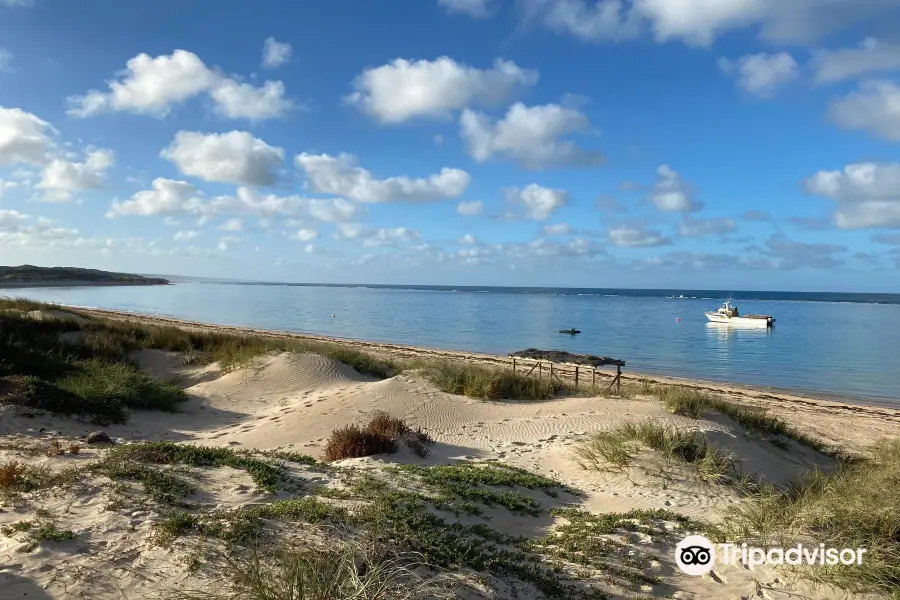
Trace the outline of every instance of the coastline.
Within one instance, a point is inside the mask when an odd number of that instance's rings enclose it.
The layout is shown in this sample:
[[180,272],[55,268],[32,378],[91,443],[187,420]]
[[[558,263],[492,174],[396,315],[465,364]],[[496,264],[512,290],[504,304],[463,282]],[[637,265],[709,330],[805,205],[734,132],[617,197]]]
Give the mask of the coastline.
[[[723,383],[687,378],[668,377],[630,371],[626,365],[621,378],[626,382],[646,382],[684,386],[721,395],[741,403],[762,408],[789,422],[802,423],[804,429],[825,439],[847,441],[849,446],[859,447],[864,439],[871,441],[881,434],[885,436],[895,435],[900,425],[900,410],[862,400],[856,401],[797,392]],[[310,340],[343,344],[363,351],[395,359],[417,359],[461,360],[489,367],[511,367],[510,359],[505,356],[429,348],[399,344],[339,338],[310,334],[199,322],[172,317],[117,310],[66,306],[87,315],[152,324],[235,334]],[[555,370],[563,379],[572,378],[564,367]],[[598,369],[598,373],[610,378],[614,375],[614,371]],[[845,430],[852,420],[854,432]],[[605,383],[598,380],[598,388]]]
[[0,290],[5,289],[39,288],[58,287],[96,287],[153,286],[172,285],[172,282],[149,282],[129,281],[125,282],[115,281],[110,281],[106,282],[100,281],[74,280],[50,280],[38,282],[0,282]]

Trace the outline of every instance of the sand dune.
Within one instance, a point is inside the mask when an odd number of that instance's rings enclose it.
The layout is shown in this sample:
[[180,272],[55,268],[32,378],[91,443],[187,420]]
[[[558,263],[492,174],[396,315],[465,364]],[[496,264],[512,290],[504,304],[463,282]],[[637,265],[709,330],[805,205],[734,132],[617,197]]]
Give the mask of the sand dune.
[[[376,411],[387,412],[429,432],[437,444],[424,460],[406,452],[350,461],[359,468],[377,471],[383,466],[396,463],[441,464],[457,460],[498,461],[548,475],[584,492],[576,505],[593,512],[627,511],[635,508],[672,510],[688,516],[708,518],[740,499],[725,486],[704,483],[690,468],[663,464],[650,453],[640,456],[640,468],[617,473],[584,470],[575,459],[573,448],[588,435],[630,423],[653,422],[673,428],[704,430],[715,445],[736,453],[745,469],[780,484],[827,460],[809,449],[797,446],[785,450],[752,435],[730,419],[698,420],[670,414],[659,401],[647,398],[625,399],[577,397],[538,402],[484,401],[442,393],[413,371],[382,381],[361,375],[349,366],[321,356],[282,354],[261,358],[252,365],[223,374],[216,365],[184,365],[179,354],[147,349],[133,356],[147,371],[164,380],[178,380],[192,398],[179,413],[135,413],[128,424],[104,428],[118,441],[173,440],[205,445],[272,450],[290,450],[319,456],[332,429],[364,421]],[[0,526],[32,517],[35,504],[52,514],[59,526],[77,532],[79,539],[22,553],[13,537],[0,536],[0,599],[24,597],[66,599],[86,596],[103,600],[124,597],[139,598],[162,585],[203,585],[202,577],[191,573],[174,553],[157,548],[147,541],[154,524],[163,517],[154,507],[119,509],[108,486],[92,479],[74,488],[0,511]],[[654,570],[662,582],[635,591],[655,597],[685,598],[831,598],[827,593],[790,583],[772,571],[725,567],[711,576],[691,578],[673,568],[672,547],[656,547],[650,537],[637,535],[630,542],[653,550],[661,556]],[[49,415],[22,417],[6,407],[0,416],[0,462],[15,458],[55,468],[97,460],[101,451],[87,448],[76,457],[23,457],[22,447],[39,447],[53,439],[74,440],[97,427]],[[202,473],[203,489],[190,501],[209,508],[235,508],[267,501],[243,471],[220,469]],[[554,519],[528,520],[499,510],[491,512],[493,528],[510,533],[544,534],[556,524]],[[526,590],[503,592],[499,583],[492,598],[539,598]]]

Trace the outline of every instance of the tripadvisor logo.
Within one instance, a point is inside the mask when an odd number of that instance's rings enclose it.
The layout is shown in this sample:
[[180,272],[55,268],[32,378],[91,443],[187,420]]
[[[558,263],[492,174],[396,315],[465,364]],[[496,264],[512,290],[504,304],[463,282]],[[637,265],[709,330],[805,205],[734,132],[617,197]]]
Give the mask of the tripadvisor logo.
[[[824,544],[808,547],[801,544],[788,548],[771,547],[767,549],[749,546],[745,543],[741,544],[723,543],[719,545],[719,558],[723,565],[736,565],[741,564],[750,569],[763,565],[804,565],[835,566],[839,564],[846,565],[861,565],[867,548],[845,549],[826,548]],[[676,546],[675,555],[677,565],[686,574],[696,576],[708,574],[716,564],[716,546],[704,536],[694,535],[685,538]]]
[[715,554],[713,542],[703,536],[696,535],[686,537],[676,546],[675,555],[677,565],[686,574],[696,576],[707,574],[712,570],[715,564]]

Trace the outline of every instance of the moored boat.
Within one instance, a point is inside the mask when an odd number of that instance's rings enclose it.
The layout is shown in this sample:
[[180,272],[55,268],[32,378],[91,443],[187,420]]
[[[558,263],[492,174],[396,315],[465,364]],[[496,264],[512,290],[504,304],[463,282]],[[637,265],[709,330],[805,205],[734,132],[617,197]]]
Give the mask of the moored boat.
[[577,329],[571,328],[569,329],[563,329],[559,330],[559,333],[574,335],[582,333],[581,332],[581,331]]
[[757,327],[770,327],[774,324],[775,320],[772,316],[751,314],[741,316],[738,309],[730,300],[726,300],[720,308],[715,311],[708,311],[704,313],[710,322]]

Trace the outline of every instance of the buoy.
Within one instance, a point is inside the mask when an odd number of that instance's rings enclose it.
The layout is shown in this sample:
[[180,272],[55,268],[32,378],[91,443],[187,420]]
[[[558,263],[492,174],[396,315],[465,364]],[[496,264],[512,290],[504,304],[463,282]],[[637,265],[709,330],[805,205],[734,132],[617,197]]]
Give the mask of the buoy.
[[676,320],[676,322],[680,322],[680,318],[677,317]]
[[336,315],[334,314],[332,314],[332,318],[335,318]]

